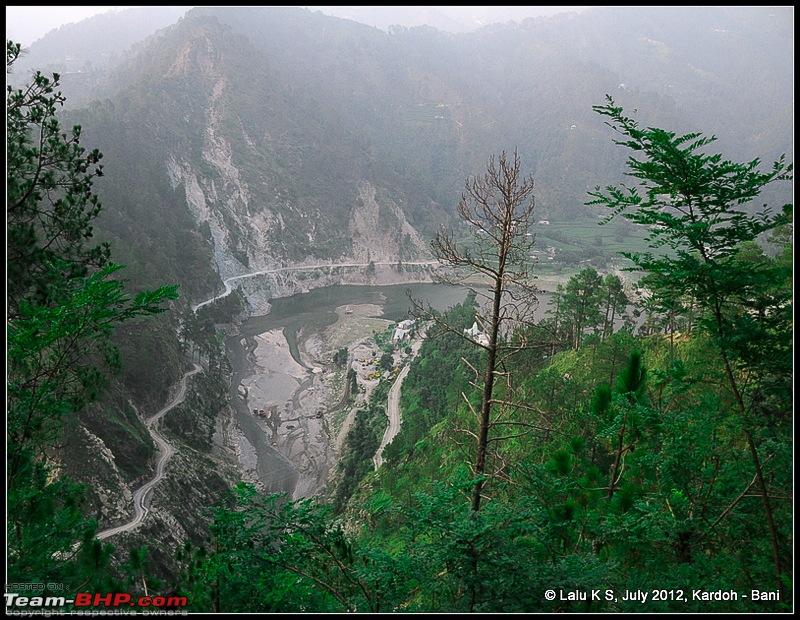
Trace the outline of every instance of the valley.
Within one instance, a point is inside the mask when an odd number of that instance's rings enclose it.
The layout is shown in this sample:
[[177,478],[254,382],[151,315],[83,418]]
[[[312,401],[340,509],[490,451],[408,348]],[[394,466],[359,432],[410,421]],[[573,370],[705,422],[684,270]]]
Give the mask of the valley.
[[157,431],[155,427],[160,419],[185,399],[187,380],[203,370],[195,363],[193,369],[185,373],[181,380],[178,392],[168,405],[146,420],[146,426],[154,440],[159,447],[159,456],[155,466],[155,476],[144,485],[133,491],[132,495],[134,514],[133,519],[125,524],[98,532],[97,536],[98,540],[104,540],[122,532],[127,532],[142,524],[148,513],[148,495],[150,490],[157,485],[164,476],[165,469],[174,452],[173,446]]
[[[423,26],[379,28],[299,7],[196,7],[149,22],[152,6],[62,28],[28,49],[7,41],[7,560],[10,583],[61,583],[65,591],[185,595],[190,611],[238,613],[421,612],[781,612],[792,607],[793,369],[793,7],[599,7],[551,18],[487,24],[458,35]],[[741,598],[735,606],[561,597],[556,593],[688,588],[777,592],[769,606]]]
[[[344,398],[346,371],[356,359],[379,354],[372,337],[407,316],[409,306],[405,292],[410,289],[414,295],[431,297],[442,310],[463,300],[466,291],[438,285],[413,283],[405,285],[377,286],[334,286],[273,300],[268,314],[247,319],[227,341],[227,350],[234,367],[230,398],[240,430],[240,455],[251,455],[243,460],[243,467],[249,479],[266,491],[287,493],[296,498],[313,496],[324,491],[331,471],[341,453],[341,441],[348,430],[347,413],[358,406],[359,399],[347,404]],[[348,364],[338,368],[330,360],[341,348],[348,348]],[[367,392],[359,396],[362,401],[369,396]],[[359,376],[360,385],[366,382]]]

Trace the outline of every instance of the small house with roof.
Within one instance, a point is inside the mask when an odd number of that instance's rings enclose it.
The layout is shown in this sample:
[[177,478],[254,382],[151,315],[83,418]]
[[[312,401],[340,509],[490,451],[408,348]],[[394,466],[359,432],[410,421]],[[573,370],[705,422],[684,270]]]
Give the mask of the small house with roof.
[[464,330],[465,335],[475,341],[479,344],[483,346],[488,346],[489,342],[488,336],[478,326],[477,321],[475,321],[472,327]]

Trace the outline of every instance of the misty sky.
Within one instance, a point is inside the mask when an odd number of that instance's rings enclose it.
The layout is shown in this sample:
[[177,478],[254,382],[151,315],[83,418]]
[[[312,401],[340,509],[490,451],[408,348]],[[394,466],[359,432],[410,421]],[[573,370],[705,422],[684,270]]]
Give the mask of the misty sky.
[[41,38],[50,31],[68,23],[75,23],[92,16],[114,10],[120,10],[132,7],[92,6],[80,6],[76,7],[62,6],[6,6],[6,34],[7,38],[26,46]]
[[[133,7],[87,6],[68,7],[62,6],[6,6],[7,39],[29,46],[52,30],[69,23],[75,23],[92,16],[114,10],[121,10]],[[588,7],[561,6],[557,7],[510,7],[506,6],[490,7],[477,7],[471,6],[449,7],[424,7],[442,9],[454,14],[461,14],[464,23],[470,22],[480,25],[474,16],[479,15],[482,23],[491,23],[491,17],[487,20],[484,16],[493,14],[498,15],[494,21],[504,22],[508,20],[512,10],[514,16],[520,15],[519,19],[553,14],[561,12],[582,10]],[[310,8],[327,13],[326,9],[331,9],[330,14],[342,16],[345,9],[366,7],[337,7],[315,6]],[[411,11],[420,7],[402,7]],[[400,7],[383,7],[395,9]]]

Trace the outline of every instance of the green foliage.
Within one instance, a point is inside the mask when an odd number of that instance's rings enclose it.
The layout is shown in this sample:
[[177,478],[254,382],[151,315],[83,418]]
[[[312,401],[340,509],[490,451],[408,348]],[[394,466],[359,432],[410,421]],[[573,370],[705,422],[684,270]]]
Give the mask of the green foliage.
[[379,360],[379,367],[384,370],[391,370],[394,364],[394,359],[392,353],[383,353]]
[[[96,524],[81,515],[82,491],[54,467],[51,460],[65,425],[77,425],[77,413],[97,399],[105,383],[106,373],[119,368],[119,354],[112,341],[116,327],[125,322],[163,312],[166,301],[178,298],[176,285],[130,295],[118,273],[121,267],[109,262],[109,247],[104,244],[89,248],[85,245],[92,236],[92,223],[102,208],[92,188],[95,178],[102,175],[99,150],[86,154],[80,143],[80,127],[74,127],[70,135],[62,131],[55,114],[65,98],[55,91],[59,76],[49,79],[37,72],[24,90],[7,87],[7,164],[8,267],[7,472],[8,517],[7,528],[9,581],[29,583],[61,582],[72,591],[89,583],[104,584],[110,548],[93,539]],[[7,40],[7,67],[11,70],[21,47]]]
[[395,541],[397,555],[409,563],[415,588],[406,594],[408,598],[402,608],[408,611],[508,612],[541,609],[541,598],[535,594],[553,572],[532,560],[531,551],[536,535],[532,522],[533,509],[524,503],[511,505],[500,502],[489,502],[476,514],[465,499],[470,490],[469,480],[465,479],[455,484],[435,484],[429,492],[417,492],[408,504],[394,507],[392,524],[397,530]]
[[347,363],[348,357],[348,351],[346,347],[343,347],[337,351],[334,355],[332,360],[335,365],[339,366],[343,366]]
[[[783,301],[759,312],[756,300],[784,301],[791,288],[783,269],[789,262],[768,257],[759,247],[745,241],[737,245],[725,262],[712,261],[697,278],[720,276],[716,289],[707,284],[704,292],[733,290],[733,273],[756,272],[741,276],[748,292],[723,296],[723,334],[732,325],[765,339],[724,343],[714,325],[714,304],[690,288],[659,287],[664,280],[646,279],[669,320],[636,337],[630,329],[608,330],[629,303],[619,280],[586,270],[573,280],[566,306],[594,308],[594,340],[585,339],[575,348],[572,332],[567,349],[546,358],[531,353],[512,358],[503,371],[521,376],[514,395],[525,396],[527,433],[506,440],[494,462],[504,466],[478,519],[495,509],[520,515],[526,544],[516,567],[524,588],[537,589],[536,577],[520,570],[524,564],[563,588],[607,587],[615,590],[683,589],[688,601],[570,601],[551,605],[529,599],[519,609],[573,611],[743,611],[765,609],[759,601],[707,602],[691,600],[692,590],[782,589],[779,601],[767,603],[770,610],[788,609],[792,598],[785,568],[776,582],[776,566],[790,566],[791,480],[791,438],[781,412],[791,409],[791,398],[782,386],[787,367],[782,354],[791,341]],[[375,507],[362,531],[363,541],[411,558],[413,597],[400,608],[417,611],[494,609],[480,597],[490,591],[510,610],[517,602],[503,595],[508,576],[502,561],[491,559],[492,575],[481,573],[483,560],[492,557],[482,545],[483,535],[459,521],[471,483],[455,464],[464,459],[454,428],[468,423],[468,408],[460,404],[460,394],[428,372],[417,376],[413,365],[403,391],[403,428],[390,450],[392,458],[356,496]],[[442,335],[425,342],[414,365],[457,374],[460,362]],[[529,332],[528,342],[540,348],[554,328],[554,317]],[[418,491],[437,477],[461,480],[446,492],[442,486],[427,494]],[[572,314],[563,310],[564,288],[556,302],[559,324]],[[491,545],[501,555],[508,552],[507,541],[498,536]],[[743,415],[734,394],[741,384],[746,408]],[[675,249],[656,260],[681,260]],[[771,520],[758,503],[770,499]],[[766,488],[759,486],[759,468],[769,482]],[[564,574],[541,567],[571,567]],[[732,366],[720,361],[720,352],[727,352]],[[441,409],[436,417],[429,415],[432,403]],[[400,498],[410,498],[401,506],[390,508]],[[393,592],[403,597],[402,581]],[[756,384],[740,383],[746,376]],[[675,277],[665,269],[663,279]]]
[[589,267],[582,270],[568,281],[561,300],[562,324],[571,335],[573,349],[578,349],[583,339],[584,333],[587,328],[596,328],[601,322],[600,308],[602,279],[595,269]]
[[262,497],[251,487],[241,483],[231,495],[230,506],[217,508],[208,547],[187,550],[187,567],[184,588],[194,608],[201,611],[250,612],[353,611],[358,608],[372,609],[369,591],[363,587],[358,576],[359,564],[355,561],[350,543],[340,526],[333,521],[329,509],[307,500],[292,502],[278,495]]
[[[390,465],[389,469],[398,467],[412,455],[418,442],[436,425],[451,417],[451,413],[463,401],[461,393],[467,389],[469,384],[463,369],[464,358],[475,366],[480,357],[479,351],[467,341],[454,333],[434,324],[429,330],[418,355],[412,362],[409,372],[403,384],[400,403],[403,410],[403,422],[398,433],[393,440],[384,450],[383,456]],[[471,291],[463,302],[447,310],[442,316],[442,321],[456,330],[471,328],[477,307],[475,293]]]
[[[9,300],[9,313],[13,318],[23,300],[32,300],[45,305],[60,297],[63,279],[86,276],[88,268],[105,265],[109,257],[109,247],[103,244],[87,249],[84,243],[92,237],[92,221],[100,212],[101,206],[92,189],[94,179],[102,174],[101,155],[96,149],[88,153],[80,144],[81,127],[74,127],[69,138],[62,130],[56,117],[57,109],[64,104],[64,96],[54,90],[58,85],[58,73],[50,79],[37,72],[24,90],[7,86],[7,290]],[[9,72],[21,52],[21,46],[7,40],[7,65]]]
[[646,372],[643,366],[641,352],[637,351],[632,353],[628,366],[623,369],[616,381],[616,387],[618,392],[623,395],[630,395],[630,397],[637,400],[643,397],[645,389],[645,378]]
[[595,106],[595,110],[611,119],[610,124],[625,137],[615,142],[642,155],[642,159],[629,158],[630,176],[640,180],[638,187],[609,187],[589,193],[595,198],[588,204],[601,204],[612,210],[607,220],[617,215],[650,228],[649,240],[653,248],[668,247],[672,252],[658,256],[650,252],[624,253],[646,275],[641,282],[658,298],[665,301],[691,297],[705,312],[697,319],[700,325],[718,336],[723,349],[748,348],[744,342],[758,339],[740,337],[746,322],[766,333],[770,328],[762,323],[740,318],[728,308],[762,304],[777,309],[788,300],[769,283],[780,281],[781,270],[767,261],[748,262],[746,270],[739,269],[742,246],[789,221],[792,205],[785,205],[781,213],[774,215],[768,208],[752,215],[743,209],[768,185],[776,181],[791,180],[792,166],[782,158],[775,162],[770,172],[758,172],[759,159],[741,165],[723,159],[720,154],[699,153],[716,139],[694,134],[681,136],[659,129],[641,130],[610,98],[607,106]]
[[[627,248],[651,293],[645,332],[615,329],[628,303],[618,277],[583,268],[555,297],[555,317],[518,334],[530,347],[503,364],[497,398],[515,397],[526,408],[507,412],[509,422],[524,423],[489,459],[497,474],[478,513],[468,503],[477,478],[466,473],[464,437],[474,423],[463,395],[476,405],[464,361],[479,368],[483,353],[458,336],[475,321],[474,299],[444,316],[454,333],[432,327],[403,387],[401,431],[386,451],[387,465],[371,476],[386,386],[353,427],[337,511],[318,502],[262,496],[245,485],[217,512],[208,544],[180,552],[186,571],[182,587],[196,611],[239,612],[673,612],[770,612],[791,610],[792,522],[792,266],[788,215],[749,214],[746,202],[791,168],[766,174],[694,152],[709,146],[699,135],[681,139],[661,130],[639,130],[614,105],[602,107],[642,160],[632,166],[637,186],[593,194],[599,205],[634,209],[616,234],[628,244],[644,224],[652,234],[653,252]],[[613,173],[613,157],[581,124],[563,141],[559,127],[587,114],[539,89],[550,72],[572,71],[591,87],[597,84],[580,66],[554,62],[546,48],[570,45],[539,24],[502,29],[505,53],[480,53],[512,65],[531,53],[526,34],[543,32],[535,69],[514,82],[511,98],[501,76],[459,45],[423,28],[392,34],[405,48],[392,48],[374,31],[345,24],[360,36],[357,61],[342,60],[354,40],[317,15],[285,11],[253,48],[209,20],[184,20],[182,33],[200,32],[203,40],[248,61],[244,79],[222,64],[221,73],[246,84],[241,101],[222,93],[219,131],[224,140],[243,123],[253,144],[231,140],[234,161],[249,184],[286,188],[275,203],[296,204],[312,189],[320,216],[305,219],[342,226],[346,205],[356,201],[346,181],[315,185],[310,170],[324,168],[325,179],[381,178],[413,203],[408,219],[438,225],[438,206],[451,192],[448,172],[473,166],[471,134],[488,120],[463,114],[455,128],[455,109],[413,105],[422,91],[445,101],[468,72],[484,79],[474,101],[503,100],[502,114],[517,125],[503,131],[537,147],[538,201],[576,212],[585,186]],[[101,250],[84,252],[68,231],[63,248],[72,256],[35,265],[10,264],[19,293],[9,325],[9,428],[14,437],[32,437],[26,450],[9,443],[18,483],[8,485],[10,577],[25,582],[58,582],[98,591],[153,587],[144,550],[134,549],[123,567],[125,584],[108,578],[110,547],[93,538],[95,525],[80,514],[80,490],[45,465],[48,448],[74,409],[100,392],[103,367],[119,362],[102,328],[96,336],[82,327],[157,310],[159,298],[128,298],[116,274],[93,269],[107,259]],[[182,136],[182,118],[146,112],[150,97],[191,120],[204,118],[194,97],[205,85],[199,72],[160,83],[171,50],[154,47],[138,61],[154,69],[148,80],[127,87],[128,104],[101,103],[90,113],[104,119],[106,136],[138,140],[130,171],[116,189],[131,220],[120,217],[106,232],[114,242],[137,220],[142,235],[125,250],[138,257],[133,282],[147,282],[160,274],[149,259],[190,265],[192,276],[205,273],[203,245],[191,241],[180,188],[168,188],[154,151],[178,145],[197,156],[203,147],[199,124]],[[545,601],[543,591],[684,589],[774,589],[774,533],[783,590],[780,602]],[[87,195],[100,154],[85,154],[73,145],[47,144],[65,163],[62,172],[71,185],[48,206],[18,203],[75,217],[75,230],[84,230],[98,204]],[[189,444],[199,449],[212,428],[207,419],[195,430],[188,409],[221,404],[226,385],[212,381],[164,423],[168,431],[198,433]],[[223,368],[212,315],[187,313],[184,335],[196,345],[190,354]],[[385,85],[375,55],[411,48],[422,59],[431,47],[440,51],[424,76],[395,71]],[[14,253],[34,253],[46,233],[8,216]],[[315,41],[323,52],[314,66],[284,52],[299,38]],[[285,211],[287,248],[308,242],[299,215]],[[219,18],[255,31],[260,13],[234,16],[217,9]],[[569,148],[592,163],[582,174],[563,164]],[[159,330],[141,337],[140,360],[158,350]],[[779,252],[764,253],[757,242],[772,232]],[[69,338],[77,335],[87,354],[70,357]],[[584,244],[569,256],[573,263],[595,257]],[[146,217],[151,204],[163,205],[169,220]],[[141,243],[163,221],[163,243]],[[314,102],[306,91],[317,80],[326,94]],[[18,171],[33,170],[16,152],[8,155]],[[774,531],[758,502],[771,498]],[[384,95],[381,105],[367,105],[364,90]],[[37,377],[37,357],[58,380]],[[557,116],[517,114],[525,109],[558,110]],[[358,151],[368,155],[351,170],[342,170]],[[23,183],[9,178],[9,192],[24,196]],[[408,92],[405,104],[389,105],[394,92]],[[254,71],[268,57],[275,66],[265,75]],[[116,133],[118,117],[128,118],[131,129]],[[311,253],[343,248],[320,241]],[[387,109],[397,118],[368,125]],[[644,81],[659,73],[631,67]],[[337,93],[354,93],[338,110]],[[58,360],[76,360],[59,375]],[[141,174],[153,180],[143,188],[135,183]],[[45,100],[50,83],[36,81]],[[610,55],[598,41],[591,53]],[[196,289],[214,288],[209,276]],[[564,154],[546,145],[566,143]]]
[[64,414],[78,410],[97,397],[103,377],[98,366],[86,363],[94,357],[94,362],[116,369],[119,364],[116,350],[108,342],[115,327],[121,322],[162,311],[162,299],[175,298],[175,287],[168,287],[131,299],[124,291],[122,281],[108,278],[121,267],[110,265],[85,278],[72,278],[62,286],[58,305],[35,305],[23,300],[8,330],[9,393],[8,430],[15,447],[23,448],[33,442],[51,443],[57,430],[52,427]]
[[370,410],[359,409],[356,414],[354,424],[347,434],[346,441],[347,452],[340,461],[339,466],[341,478],[337,486],[333,505],[337,511],[341,511],[365,475],[373,469],[372,458],[380,444],[380,439],[370,426]]
[[379,446],[388,422],[385,403],[388,395],[389,385],[387,381],[381,380],[372,393],[366,408],[359,408],[356,413],[354,422],[346,437],[346,449],[338,465],[339,478],[333,497],[333,507],[336,512],[341,512],[359,484],[373,468],[373,458]]
[[609,274],[603,277],[593,267],[587,267],[569,278],[566,286],[558,285],[549,302],[548,320],[540,323],[539,329],[546,330],[552,342],[551,353],[569,346],[576,350],[583,344],[587,344],[587,331],[590,330],[596,341],[598,336],[601,341],[608,338],[622,326],[630,326],[628,314],[629,301],[621,280],[617,275]]
[[567,450],[559,450],[554,453],[552,458],[547,467],[554,473],[565,475],[571,470],[572,464],[572,455]]
[[[122,567],[123,572],[126,576],[128,587],[128,591],[139,591],[148,597],[148,581],[147,574],[150,562],[148,556],[148,551],[147,547],[131,547],[129,554],[129,559]],[[158,580],[150,579],[149,584],[150,589],[157,588],[161,585]]]
[[[183,589],[197,609],[230,612],[267,611],[278,612],[304,611],[501,612],[549,611],[564,609],[563,603],[544,601],[540,593],[549,587],[588,587],[607,579],[603,566],[591,557],[550,562],[541,557],[537,522],[543,513],[531,501],[489,502],[476,514],[465,499],[475,481],[464,478],[450,484],[435,483],[429,492],[416,492],[407,503],[399,503],[387,496],[379,496],[357,509],[364,526],[356,533],[347,533],[326,507],[307,500],[288,501],[280,496],[261,497],[250,487],[239,485],[232,505],[217,510],[208,547],[187,550]],[[561,521],[570,521],[570,505],[556,511]]]
[[[420,372],[404,396],[403,427],[423,417],[420,404],[436,401],[436,390],[446,390],[438,417],[416,429],[415,440],[359,485],[342,514],[310,501],[294,502],[253,496],[218,512],[214,536],[203,553],[195,556],[190,599],[203,611],[333,611],[356,610],[442,613],[463,612],[685,612],[778,611],[788,609],[790,597],[777,602],[702,602],[690,600],[692,589],[749,592],[754,586],[767,590],[771,571],[768,528],[753,492],[751,462],[741,443],[740,421],[729,415],[721,370],[707,336],[699,331],[675,342],[672,351],[660,334],[640,338],[622,330],[595,346],[563,351],[524,378],[531,408],[525,420],[550,429],[505,442],[504,456],[510,464],[477,514],[468,503],[474,481],[465,469],[455,433],[447,427],[464,421],[457,407],[460,395],[448,389],[444,379]],[[415,363],[436,359],[439,369],[458,368],[458,336],[444,332],[426,341]],[[688,601],[621,601],[622,591],[684,590]],[[616,600],[545,600],[541,594],[548,589],[566,592],[612,589]],[[791,444],[774,441],[775,460],[791,455]],[[469,307],[452,309],[466,326],[471,318]],[[791,472],[775,472],[775,488],[791,480]],[[557,379],[553,400],[546,393]],[[790,514],[789,501],[780,514]]]
[[[629,176],[638,180],[638,186],[597,188],[590,203],[602,205],[612,210],[609,218],[619,215],[650,228],[649,240],[652,249],[666,247],[669,251],[658,255],[648,252],[625,254],[645,275],[642,280],[662,309],[687,316],[686,297],[691,301],[689,307],[698,309],[693,322],[709,336],[728,390],[719,406],[740,429],[754,470],[762,502],[771,547],[775,587],[782,590],[788,540],[786,515],[776,514],[771,497],[775,488],[767,482],[768,476],[762,461],[764,452],[772,452],[772,446],[790,441],[787,428],[780,416],[761,416],[762,388],[768,384],[777,398],[790,366],[787,350],[792,328],[787,320],[792,292],[786,285],[786,264],[766,258],[754,244],[760,237],[789,223],[793,205],[785,204],[778,215],[766,206],[756,213],[746,208],[770,183],[792,180],[793,165],[780,156],[768,172],[759,172],[759,159],[742,164],[722,159],[722,155],[704,153],[715,140],[696,133],[681,136],[656,128],[643,129],[608,97],[606,106],[594,106],[595,111],[611,119],[608,124],[623,137],[615,143],[629,148],[637,155],[628,157]],[[770,470],[788,465],[770,464]],[[743,474],[742,485],[750,474]]]

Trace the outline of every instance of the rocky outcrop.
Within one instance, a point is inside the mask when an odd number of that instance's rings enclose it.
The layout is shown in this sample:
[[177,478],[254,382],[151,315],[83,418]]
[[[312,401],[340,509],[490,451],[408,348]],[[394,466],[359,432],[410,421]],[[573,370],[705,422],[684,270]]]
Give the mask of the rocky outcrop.
[[384,191],[379,198],[379,190],[369,181],[361,181],[357,184],[358,197],[351,213],[349,224],[349,231],[352,241],[351,258],[364,262],[410,260],[416,257],[428,255],[427,247],[420,235],[407,220],[400,207]]

